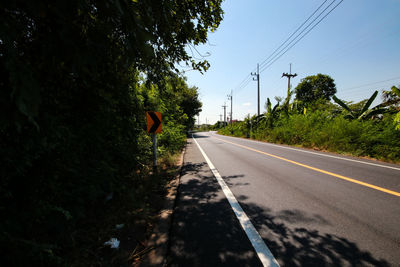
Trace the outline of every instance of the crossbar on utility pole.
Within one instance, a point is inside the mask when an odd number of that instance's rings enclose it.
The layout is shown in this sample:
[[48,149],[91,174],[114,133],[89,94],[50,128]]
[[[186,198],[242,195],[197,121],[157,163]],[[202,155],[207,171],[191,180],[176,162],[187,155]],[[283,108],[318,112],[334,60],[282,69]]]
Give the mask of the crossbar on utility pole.
[[292,65],[290,62],[290,72],[288,73],[284,73],[283,72],[282,77],[287,77],[288,79],[288,96],[290,92],[290,79],[295,77],[297,76],[296,72],[295,74],[291,74],[291,65]]
[[257,72],[255,73],[251,72],[251,75],[256,77],[253,77],[253,80],[256,81],[257,81],[257,100],[258,98],[257,111],[258,115],[260,115],[260,85],[259,68],[259,64],[257,64]]

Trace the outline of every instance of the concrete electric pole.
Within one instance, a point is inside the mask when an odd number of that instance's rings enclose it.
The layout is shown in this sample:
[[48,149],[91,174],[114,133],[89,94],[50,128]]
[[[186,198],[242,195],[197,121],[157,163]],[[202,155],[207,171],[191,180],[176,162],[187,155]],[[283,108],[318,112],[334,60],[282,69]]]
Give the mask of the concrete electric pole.
[[222,106],[224,109],[224,128],[226,125],[226,107],[227,107],[225,102],[223,106]]
[[230,118],[230,122],[231,128],[232,126],[233,112],[232,114],[233,110],[233,106],[232,108],[233,100],[233,94],[231,89],[231,93],[232,94],[228,95],[228,100],[232,101],[231,102],[231,107]]
[[251,75],[256,77],[253,77],[253,80],[256,81],[257,81],[257,86],[258,98],[257,96],[258,100],[257,109],[257,114],[260,115],[260,85],[259,68],[259,64],[257,64],[257,72],[255,73],[252,72]]
[[297,76],[296,72],[295,74],[291,74],[291,65],[292,65],[290,62],[290,71],[288,75],[288,73],[284,73],[283,72],[282,77],[287,77],[288,79],[288,96],[290,92],[290,79],[295,77]]

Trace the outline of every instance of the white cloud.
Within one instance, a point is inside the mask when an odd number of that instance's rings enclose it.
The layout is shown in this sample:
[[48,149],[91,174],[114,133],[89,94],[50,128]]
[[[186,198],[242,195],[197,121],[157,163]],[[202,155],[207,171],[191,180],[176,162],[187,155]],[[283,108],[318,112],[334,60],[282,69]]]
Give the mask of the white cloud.
[[253,104],[251,102],[247,102],[242,104],[244,106],[250,106]]

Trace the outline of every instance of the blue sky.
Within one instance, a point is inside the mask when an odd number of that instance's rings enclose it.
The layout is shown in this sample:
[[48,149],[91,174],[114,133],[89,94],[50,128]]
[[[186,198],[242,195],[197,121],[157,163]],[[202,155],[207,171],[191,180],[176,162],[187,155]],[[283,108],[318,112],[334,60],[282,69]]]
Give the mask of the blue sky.
[[[329,75],[335,80],[338,97],[347,101],[358,101],[370,97],[375,90],[389,89],[393,85],[400,85],[400,0],[344,0],[338,7],[296,45],[268,68],[260,73],[261,111],[264,111],[264,104],[268,96],[271,100],[276,96],[286,97],[287,79],[281,77],[283,72],[289,72],[289,64],[292,63],[292,73],[299,74],[291,81],[294,89],[303,77],[320,73]],[[257,82],[253,81],[239,90],[238,86],[250,72],[255,70],[257,63],[261,63],[325,1],[321,0],[231,0],[223,2],[224,19],[216,32],[209,34],[209,43],[196,49],[203,55],[211,54],[206,58],[212,66],[204,75],[194,71],[185,72],[189,85],[198,87],[204,110],[200,113],[200,123],[215,123],[223,112],[222,106],[225,101],[230,111],[230,104],[226,96],[233,90],[233,119],[242,119],[248,114],[255,114],[257,110]],[[333,0],[327,0],[326,6]]]

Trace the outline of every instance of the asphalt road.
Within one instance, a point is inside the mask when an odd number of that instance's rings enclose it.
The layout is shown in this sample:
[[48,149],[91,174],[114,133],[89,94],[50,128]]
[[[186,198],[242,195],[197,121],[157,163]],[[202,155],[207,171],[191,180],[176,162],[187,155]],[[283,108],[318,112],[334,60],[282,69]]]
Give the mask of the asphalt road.
[[[400,266],[400,166],[392,164],[270,144],[237,138],[221,136],[214,133],[199,133],[194,136],[197,142],[215,167],[252,223],[266,245],[281,266]],[[258,266],[262,265],[249,240],[238,221],[208,164],[194,140],[190,139],[185,158],[185,162],[171,232],[171,240],[168,262],[170,266]]]

